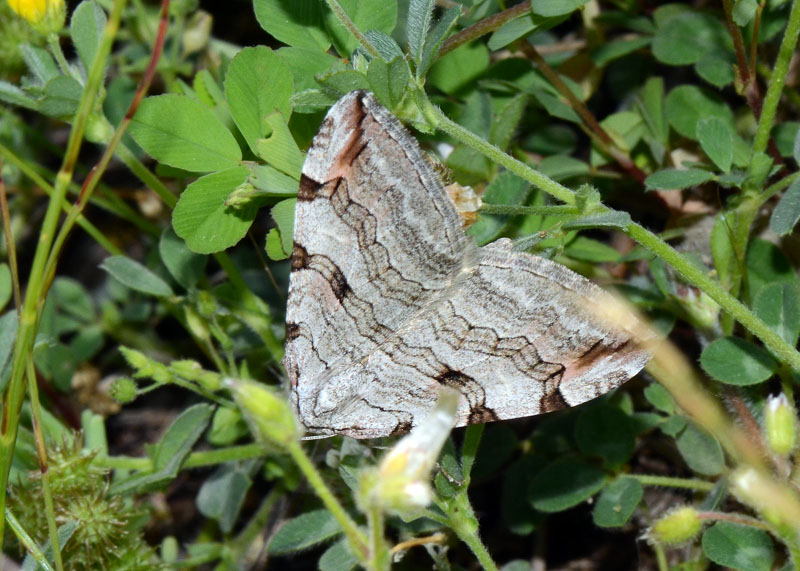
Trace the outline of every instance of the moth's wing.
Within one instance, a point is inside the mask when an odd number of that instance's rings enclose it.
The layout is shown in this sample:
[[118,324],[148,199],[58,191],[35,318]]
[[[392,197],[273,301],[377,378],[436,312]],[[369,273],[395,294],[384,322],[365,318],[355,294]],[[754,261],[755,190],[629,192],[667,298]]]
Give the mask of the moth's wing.
[[512,251],[509,240],[501,240],[481,249],[478,265],[446,296],[399,331],[397,335],[372,352],[362,366],[333,375],[309,411],[310,423],[357,437],[375,437],[406,430],[424,418],[436,401],[440,386],[451,386],[462,393],[458,425],[529,416],[579,404],[615,388],[641,370],[649,356],[631,340],[627,332],[611,329],[591,307],[609,302],[610,296],[586,279],[564,267],[546,259]]
[[294,245],[287,311],[287,342],[284,363],[300,418],[307,421],[304,404],[311,401],[325,383],[331,369],[346,370],[384,342],[391,334],[449,288],[454,278],[459,274],[470,245],[454,207],[418,145],[397,120],[375,101],[371,94],[352,91],[331,108],[311,146],[304,165],[295,216]]

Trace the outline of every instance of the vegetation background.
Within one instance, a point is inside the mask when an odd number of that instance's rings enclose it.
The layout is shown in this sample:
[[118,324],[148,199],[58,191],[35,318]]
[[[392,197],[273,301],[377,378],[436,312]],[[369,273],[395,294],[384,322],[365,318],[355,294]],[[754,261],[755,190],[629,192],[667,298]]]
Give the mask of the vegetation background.
[[[794,392],[800,373],[800,292],[797,223],[800,213],[797,65],[800,2],[777,0],[673,3],[579,0],[526,2],[427,0],[267,0],[201,5],[191,0],[152,2],[117,0],[12,0],[0,4],[0,208],[3,230],[0,275],[0,489],[0,528],[6,561],[24,559],[23,569],[283,568],[456,569],[794,569],[800,565],[800,491],[797,484],[797,421]],[[664,336],[647,371],[611,394],[573,410],[445,433],[431,428],[408,439],[357,441],[341,437],[301,443],[282,388],[283,321],[294,206],[303,154],[329,105],[352,89],[367,89],[415,132],[424,148],[444,163],[449,178],[482,192],[484,205],[470,231],[481,245],[504,235],[625,295]]]

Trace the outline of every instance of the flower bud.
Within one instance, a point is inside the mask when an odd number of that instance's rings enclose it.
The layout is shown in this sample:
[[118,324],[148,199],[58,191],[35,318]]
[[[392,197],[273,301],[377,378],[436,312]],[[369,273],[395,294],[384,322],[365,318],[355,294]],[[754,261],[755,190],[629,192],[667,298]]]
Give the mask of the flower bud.
[[772,450],[776,453],[782,455],[787,455],[792,452],[796,445],[797,431],[795,412],[784,394],[780,394],[776,397],[769,397],[765,410],[765,424],[767,440]]
[[431,472],[443,446],[455,423],[457,408],[460,394],[452,389],[443,389],[435,408],[420,424],[416,426],[389,451],[376,469],[364,471],[361,476],[360,491],[362,507],[378,504],[384,509],[402,513],[409,512],[425,507],[433,500],[433,493],[430,482]]
[[66,12],[65,5],[63,0],[9,0],[9,4],[12,10],[22,18],[26,20],[34,29],[43,34],[58,33],[63,27],[65,22]]
[[673,544],[682,543],[691,540],[702,528],[702,521],[698,516],[698,512],[692,506],[683,506],[673,510],[668,513],[655,522],[650,531],[649,536],[653,539],[664,544]]
[[278,395],[276,391],[262,384],[243,380],[226,379],[225,384],[231,391],[234,398],[250,428],[257,440],[271,443],[283,446],[299,439],[302,435],[302,431],[287,400]]
[[117,402],[121,404],[126,404],[132,402],[136,397],[138,393],[138,388],[134,380],[127,377],[121,377],[114,380],[110,388],[110,396]]

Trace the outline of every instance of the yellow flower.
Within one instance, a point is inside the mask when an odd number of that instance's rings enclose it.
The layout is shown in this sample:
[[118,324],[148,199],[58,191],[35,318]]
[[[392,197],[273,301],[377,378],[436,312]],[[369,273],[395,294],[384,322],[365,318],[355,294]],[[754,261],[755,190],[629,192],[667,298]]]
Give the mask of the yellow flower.
[[28,22],[33,27],[38,31],[45,34],[58,32],[64,25],[66,12],[64,2],[64,0],[9,0],[9,5],[13,11]]

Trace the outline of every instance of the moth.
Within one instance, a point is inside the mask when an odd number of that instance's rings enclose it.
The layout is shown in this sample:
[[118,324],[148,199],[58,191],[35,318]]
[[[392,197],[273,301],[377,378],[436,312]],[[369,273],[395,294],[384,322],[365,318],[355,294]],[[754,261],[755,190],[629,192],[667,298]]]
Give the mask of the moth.
[[464,231],[456,209],[414,138],[370,93],[355,91],[344,96],[330,109],[306,156],[298,194],[286,322],[286,350],[283,364],[288,374],[292,400],[298,417],[312,434],[370,438],[405,432],[425,417],[435,404],[441,385],[460,391],[457,426],[529,416],[577,405],[610,391],[640,371],[649,357],[625,331],[612,329],[590,310],[591,306],[608,302],[608,294],[587,279],[548,259],[513,250],[507,238],[479,248]]

